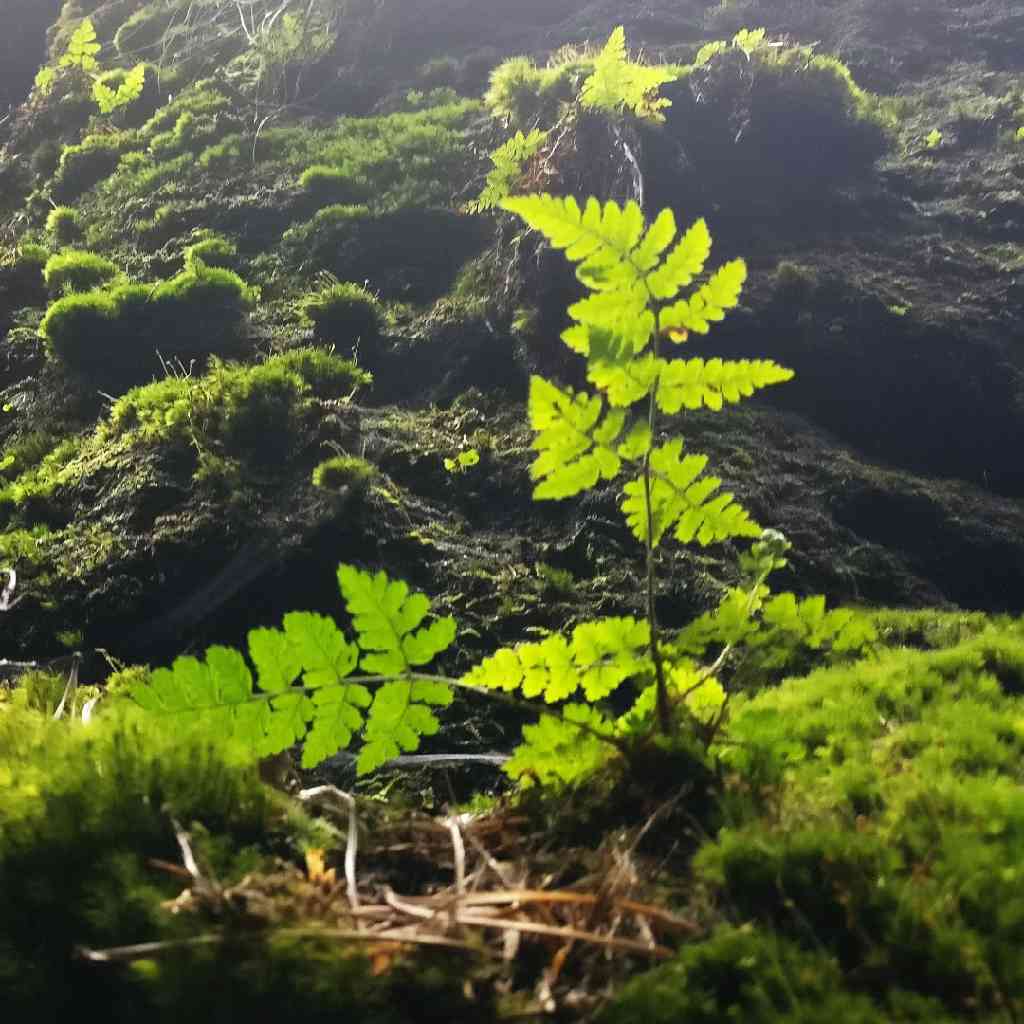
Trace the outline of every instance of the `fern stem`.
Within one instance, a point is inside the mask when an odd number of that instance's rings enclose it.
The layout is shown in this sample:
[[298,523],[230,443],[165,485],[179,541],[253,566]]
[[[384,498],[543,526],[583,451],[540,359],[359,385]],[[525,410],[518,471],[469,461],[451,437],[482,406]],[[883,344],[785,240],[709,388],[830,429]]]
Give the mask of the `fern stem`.
[[[643,477],[647,523],[646,538],[646,587],[647,613],[650,630],[650,650],[656,678],[656,711],[660,731],[667,736],[672,733],[672,716],[665,675],[664,665],[659,643],[659,629],[655,608],[656,564],[654,545],[654,528],[651,483],[650,451],[648,451],[643,462]],[[655,435],[657,407],[653,390],[649,400],[648,425],[652,442]],[[657,357],[657,338],[655,338],[655,357]]]

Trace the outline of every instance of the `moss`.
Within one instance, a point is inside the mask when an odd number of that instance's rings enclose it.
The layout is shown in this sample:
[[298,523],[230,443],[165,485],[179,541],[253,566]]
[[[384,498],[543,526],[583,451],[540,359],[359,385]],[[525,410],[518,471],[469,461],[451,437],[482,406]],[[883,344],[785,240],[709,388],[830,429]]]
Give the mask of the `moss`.
[[160,43],[167,29],[186,12],[189,5],[181,0],[174,0],[168,3],[149,3],[142,6],[121,23],[114,37],[114,45],[120,57],[136,59],[140,58],[155,59],[159,54]]
[[383,319],[383,310],[378,299],[365,288],[353,283],[346,282],[332,285],[324,290],[306,297],[302,303],[303,314],[313,324],[317,338],[354,349],[360,342],[371,344],[378,339]]
[[516,57],[504,62],[493,70],[484,102],[493,116],[506,122],[511,128],[524,129],[540,124],[549,125],[557,121],[561,106],[574,100],[580,85],[592,66],[592,62],[576,59],[551,64],[540,68],[528,57]]
[[276,363],[298,374],[309,388],[311,394],[320,399],[333,400],[349,396],[358,389],[372,383],[372,376],[358,367],[355,363],[340,357],[332,351],[310,346],[290,350],[273,357]]
[[811,298],[818,285],[818,275],[813,268],[787,260],[781,260],[776,267],[773,280],[774,290],[777,297],[788,304],[805,303]]
[[95,253],[76,250],[65,250],[48,258],[43,272],[44,280],[50,293],[55,295],[90,291],[115,280],[121,276],[121,271],[113,262]]
[[40,335],[46,340],[51,353],[76,370],[88,373],[105,373],[115,382],[121,372],[136,373],[140,366],[152,365],[156,349],[169,358],[208,353],[236,343],[244,314],[255,298],[239,276],[228,270],[195,263],[171,279],[154,286],[124,284],[111,289],[69,295],[52,304],[40,327]]
[[324,490],[336,492],[344,489],[351,493],[364,491],[377,475],[376,467],[362,458],[345,455],[337,455],[318,464],[314,469],[312,475],[313,485]]
[[[883,101],[857,86],[848,68],[835,58],[815,53],[811,47],[780,45],[764,42],[748,50],[724,44],[704,52],[681,80],[663,90],[673,105],[667,112],[669,134],[684,142],[694,164],[693,189],[710,190],[715,200],[749,205],[752,201],[770,206],[781,201],[802,202],[827,195],[835,185],[865,175],[887,148],[887,135],[892,119]],[[743,123],[743,132],[735,132],[736,123]]]
[[138,135],[141,142],[151,146],[155,137],[169,132],[173,135],[179,128],[183,116],[188,115],[195,120],[184,123],[188,126],[197,122],[206,124],[219,122],[230,123],[229,111],[231,104],[227,97],[208,82],[198,82],[183,90],[171,101],[155,112],[151,118],[140,127]]
[[355,180],[341,168],[322,165],[314,165],[303,172],[299,180],[300,187],[321,202],[339,204],[364,202],[371,197],[372,191],[367,182]]
[[64,150],[52,182],[53,193],[58,200],[65,202],[76,198],[110,176],[116,169],[123,155],[137,145],[134,132],[116,132],[108,134],[87,136],[80,144],[67,146]]
[[1019,891],[1019,854],[1024,838],[1024,699],[1024,625],[1004,621],[939,651],[894,650],[849,666],[823,669],[739,704],[720,755],[731,773],[724,805],[732,824],[696,855],[695,869],[710,893],[743,919],[754,919],[789,941],[824,950],[862,990],[881,1002],[899,987],[942,1004],[952,1018],[970,1008],[989,1014],[1024,990],[1024,962],[1011,951],[1020,948],[1024,910]]
[[199,240],[186,247],[183,254],[184,262],[186,268],[194,266],[197,260],[207,266],[231,268],[237,261],[237,249],[234,243],[220,236],[210,235]]
[[[171,826],[172,815],[186,825],[200,820],[210,836],[221,837],[237,856],[274,830],[272,802],[252,769],[232,767],[227,750],[210,736],[171,734],[161,727],[114,714],[86,729],[72,729],[41,714],[14,706],[0,706],[0,816],[5,824],[0,840],[0,880],[6,896],[0,931],[0,981],[6,1009],[18,1019],[56,1019],[58,1010],[70,1004],[101,1006],[117,985],[110,975],[74,966],[73,951],[77,944],[103,946],[150,939],[182,930],[160,909],[160,901],[174,896],[181,883],[146,866],[149,856],[176,862],[180,856]],[[229,856],[218,863],[223,878],[239,878]],[[193,835],[201,859],[207,846],[195,829]],[[55,693],[59,680],[50,678]]]
[[47,234],[51,236],[56,244],[63,246],[69,245],[80,239],[82,233],[78,215],[73,208],[65,206],[57,206],[48,213],[45,227]]

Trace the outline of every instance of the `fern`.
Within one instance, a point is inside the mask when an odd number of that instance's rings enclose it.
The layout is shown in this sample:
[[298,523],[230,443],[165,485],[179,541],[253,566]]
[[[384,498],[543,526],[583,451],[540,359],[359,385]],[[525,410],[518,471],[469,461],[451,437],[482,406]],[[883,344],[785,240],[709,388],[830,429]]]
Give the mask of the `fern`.
[[[339,584],[357,636],[350,642],[332,619],[315,613],[295,612],[285,615],[281,629],[253,629],[248,636],[248,662],[239,650],[211,646],[204,659],[179,657],[170,668],[157,669],[130,689],[130,697],[145,710],[179,717],[200,716],[215,719],[224,735],[234,737],[260,756],[272,755],[304,739],[303,766],[312,767],[350,744],[360,732],[364,741],[356,766],[360,773],[370,772],[401,752],[416,750],[422,736],[436,733],[440,725],[433,709],[451,703],[451,688],[443,681],[415,673],[451,645],[456,633],[452,618],[436,618],[424,625],[431,608],[428,599],[379,573],[374,576],[344,564],[338,571]],[[353,676],[359,666],[367,675]]]
[[649,66],[630,61],[626,46],[625,29],[620,25],[613,32],[604,48],[595,60],[593,73],[584,82],[579,96],[582,107],[613,113],[627,111],[642,118],[654,121],[664,121],[664,109],[670,106],[670,101],[657,95],[661,86],[676,79],[679,72],[668,66]]
[[[537,456],[531,468],[537,500],[571,497],[625,473],[621,505],[631,531],[646,548],[650,649],[661,729],[672,730],[670,680],[660,655],[657,623],[653,619],[656,579],[656,549],[668,532],[682,543],[712,544],[732,539],[758,537],[762,530],[717,477],[705,475],[707,456],[684,452],[681,437],[657,444],[659,416],[702,407],[717,410],[793,375],[770,360],[674,359],[663,342],[684,342],[693,334],[705,334],[737,306],[748,271],[743,260],[730,261],[702,279],[712,247],[706,222],[699,220],[680,236],[673,211],[663,210],[649,226],[637,202],[619,204],[589,199],[582,208],[572,196],[533,195],[507,198],[500,204],[540,232],[576,266],[576,276],[589,293],[568,309],[573,322],[562,335],[564,343],[587,360],[587,379],[596,391],[575,393],[536,376],[531,383],[529,410]],[[594,76],[584,85],[584,97],[601,106],[612,95],[651,94],[647,79],[629,70],[623,34],[617,31],[596,63]],[[514,684],[532,690],[535,679],[523,671]],[[697,281],[689,295],[680,294]]]
[[[74,32],[64,53],[57,62],[57,69],[77,70],[92,81],[91,94],[101,114],[108,114],[133,102],[141,96],[145,85],[146,65],[141,62],[127,72],[116,89],[104,82],[98,57],[101,49],[92,20],[85,17]],[[57,78],[56,69],[44,66],[36,75],[35,86],[41,94],[46,95],[52,90]]]
[[71,38],[67,49],[58,62],[59,67],[77,68],[87,73],[97,72],[99,68],[97,56],[101,49],[91,18],[85,18],[77,27]]
[[108,114],[121,107],[129,105],[141,96],[145,84],[146,70],[145,65],[140,63],[130,70],[116,90],[109,87],[100,78],[94,81],[92,91],[93,99],[97,104],[101,113]]
[[495,208],[501,200],[510,195],[513,187],[523,174],[524,165],[540,152],[548,137],[548,132],[535,129],[526,134],[520,131],[500,147],[491,153],[490,158],[494,166],[487,176],[485,186],[479,197],[467,205],[468,212],[479,213]]

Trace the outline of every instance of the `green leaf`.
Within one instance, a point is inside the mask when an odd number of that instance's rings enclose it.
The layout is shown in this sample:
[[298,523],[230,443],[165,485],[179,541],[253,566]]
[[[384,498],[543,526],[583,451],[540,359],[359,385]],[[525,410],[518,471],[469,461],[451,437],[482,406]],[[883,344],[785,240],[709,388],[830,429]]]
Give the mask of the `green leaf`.
[[302,758],[302,767],[311,768],[349,746],[355,733],[362,728],[364,719],[360,709],[369,707],[372,701],[370,691],[362,685],[350,685],[343,687],[329,687],[317,690],[313,696],[313,722],[305,741]]
[[681,329],[701,334],[708,333],[710,323],[724,320],[725,312],[738,306],[739,296],[747,275],[746,263],[742,260],[734,260],[722,267],[688,299],[662,309],[659,315],[659,329],[662,334]]
[[724,361],[718,358],[707,360],[696,358],[688,360],[676,360],[668,363],[661,373],[658,381],[657,398],[658,407],[667,414],[675,414],[682,408],[693,410],[705,407],[716,411],[722,409],[724,403],[734,403],[752,395],[758,389],[792,379],[793,372],[767,360],[755,360]]
[[576,395],[571,389],[562,390],[537,375],[531,379],[529,406],[531,425],[537,433],[533,446],[539,454],[531,468],[531,477],[539,482],[533,494],[536,500],[546,500],[570,497],[594,486],[599,479],[614,479],[621,467],[621,461],[614,447],[626,422],[622,412],[612,411],[602,420],[604,408],[600,398],[583,394]]
[[51,91],[56,79],[56,72],[52,67],[42,66],[36,75],[34,82],[35,88],[43,95],[47,95]]
[[398,681],[384,684],[376,692],[364,732],[366,742],[357,761],[358,774],[371,772],[403,752],[409,753],[418,749],[421,735],[435,735],[441,726],[430,706],[447,706],[451,700],[451,688],[439,683]]
[[661,265],[647,275],[646,284],[652,295],[659,300],[670,300],[683,288],[689,285],[703,270],[711,250],[711,238],[705,219],[695,222]]
[[252,630],[248,635],[249,654],[257,670],[257,678],[260,689],[266,692],[280,692],[291,686],[302,670],[302,659],[283,631],[279,630],[261,628]]
[[519,688],[527,699],[541,697],[549,704],[560,702],[574,696],[581,688],[591,702],[604,699],[628,679],[646,674],[649,670],[648,647],[651,639],[648,623],[628,617],[603,619],[582,624],[574,629],[570,640],[555,633],[539,642],[527,643],[500,650],[482,662],[463,678],[464,684],[509,692]]
[[[760,537],[761,530],[728,492],[712,497],[722,482],[716,477],[702,477],[708,456],[693,454],[682,457],[683,441],[676,438],[651,452],[650,514],[653,544],[659,543],[664,533],[671,529],[678,540],[685,544],[695,540],[704,545],[736,537]],[[643,479],[628,482],[624,489],[625,499],[622,506],[631,529],[640,541],[646,543],[648,535],[648,503]]]
[[[338,684],[354,671],[360,654],[356,646],[348,643],[335,622],[328,617],[314,613],[294,612],[284,616],[284,634],[291,649],[302,664],[304,685],[310,689]],[[249,651],[255,660],[256,653]]]
[[620,26],[614,30],[602,52],[595,58],[593,73],[584,82],[579,96],[582,107],[612,113],[628,111],[639,117],[655,121],[664,121],[663,111],[671,102],[658,96],[659,87],[678,78],[678,71],[668,66],[648,66],[629,61],[624,28]]
[[522,175],[525,164],[540,151],[548,137],[548,132],[535,129],[525,136],[521,131],[491,153],[491,160],[494,166],[487,177],[485,186],[479,197],[468,205],[469,212],[477,213],[492,209],[511,193],[516,183]]
[[562,719],[545,714],[536,725],[526,725],[523,730],[524,741],[504,765],[504,771],[523,785],[559,783],[569,785],[581,781],[598,770],[617,754],[615,747],[600,737],[614,735],[614,724],[597,709],[586,705],[572,704],[564,708]]
[[91,19],[85,18],[74,32],[69,42],[68,49],[58,62],[61,67],[76,67],[86,72],[92,72],[97,70],[99,66],[96,57],[101,48]]

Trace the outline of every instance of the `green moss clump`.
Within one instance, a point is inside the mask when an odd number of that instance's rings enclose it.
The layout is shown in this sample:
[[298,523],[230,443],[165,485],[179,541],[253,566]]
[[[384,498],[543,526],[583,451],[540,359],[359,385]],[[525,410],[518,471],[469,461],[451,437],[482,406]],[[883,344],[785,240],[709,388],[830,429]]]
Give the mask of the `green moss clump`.
[[328,380],[342,393],[351,393],[366,377],[349,362],[328,352],[307,355],[307,350],[298,350],[268,359],[253,367],[214,361],[209,373],[200,378],[170,377],[130,390],[113,405],[108,421],[98,429],[97,443],[130,435],[146,443],[187,442],[200,451],[210,451],[245,458],[273,459],[289,451],[293,442],[298,419],[306,404],[307,396],[328,390]]
[[183,254],[185,268],[195,267],[196,260],[207,266],[231,268],[236,262],[238,254],[236,246],[232,242],[225,238],[211,234],[186,247]]
[[331,351],[311,346],[303,346],[272,357],[278,364],[298,374],[308,387],[312,395],[323,400],[333,400],[349,396],[359,388],[371,384],[373,379],[371,374],[359,368],[354,362],[340,357]]
[[304,171],[299,180],[300,187],[319,201],[339,204],[364,202],[371,197],[372,191],[367,182],[353,179],[343,168],[317,164]]
[[64,150],[52,182],[53,194],[59,201],[66,202],[76,198],[110,176],[118,166],[123,155],[137,147],[135,132],[116,132],[107,134],[87,136],[80,144],[67,146]]
[[237,275],[227,269],[206,266],[198,261],[171,279],[154,286],[124,284],[108,290],[69,295],[56,301],[49,309],[39,329],[52,354],[77,371],[105,373],[115,382],[120,372],[136,373],[140,366],[152,364],[157,349],[167,358],[206,354],[236,344],[245,313],[254,301],[254,295]]
[[373,218],[368,205],[355,205],[333,204],[318,211],[310,221],[290,228],[284,233],[283,241],[296,249],[319,252],[329,248],[341,238],[355,234],[363,224]]
[[333,284],[325,290],[306,297],[302,303],[303,314],[313,325],[317,337],[324,340],[353,347],[360,342],[372,343],[379,337],[383,316],[383,309],[378,299],[364,287],[350,282]]
[[729,826],[696,854],[695,870],[709,894],[742,920],[753,920],[789,942],[824,951],[881,1006],[890,992],[902,988],[922,999],[939,1001],[952,1019],[965,1012],[994,1014],[1024,990],[1024,962],[1017,953],[1024,937],[1024,912],[1019,877],[1024,828],[1024,626],[1019,622],[1000,622],[937,650],[894,649],[853,664],[822,669],[739,703],[719,754],[729,775],[723,807]]
[[491,114],[513,128],[523,129],[542,124],[548,125],[557,120],[562,106],[573,101],[583,80],[592,69],[592,62],[574,57],[539,67],[530,58],[518,57],[505,61],[493,70],[484,102]]
[[66,206],[57,206],[48,213],[45,227],[48,235],[59,245],[64,246],[72,244],[81,238],[82,231],[77,212],[73,208]]
[[363,492],[377,475],[377,469],[363,458],[339,454],[320,463],[313,469],[312,482],[314,486],[328,491],[337,492],[345,489],[351,492]]
[[[73,950],[79,944],[102,946],[153,939],[181,930],[158,904],[176,895],[181,883],[146,867],[147,857],[159,857],[172,862],[180,858],[170,821],[172,815],[186,825],[201,821],[206,833],[192,832],[200,853],[220,851],[215,865],[221,878],[239,878],[242,865],[252,865],[252,854],[245,851],[274,829],[272,802],[252,769],[232,767],[230,753],[209,734],[185,734],[116,714],[85,729],[54,722],[45,715],[13,705],[0,706],[0,880],[5,894],[0,927],[0,989],[13,1019],[55,1019],[66,1005],[92,1005],[98,1010],[115,985],[110,975],[74,966]],[[50,688],[55,694],[62,680],[50,677]],[[203,834],[219,837],[216,845],[204,843]]]
[[91,291],[122,276],[118,267],[111,261],[95,253],[76,250],[65,250],[50,257],[47,262],[43,271],[44,280],[50,293],[56,295]]
[[189,5],[181,0],[171,0],[171,2],[145,4],[122,22],[115,35],[113,42],[119,56],[123,59],[137,59],[141,56],[154,59],[159,53],[159,46],[165,33],[172,24],[185,13]]
[[[831,187],[866,174],[888,146],[887,133],[893,120],[883,100],[858,87],[846,65],[807,46],[778,45],[758,38],[741,43],[708,45],[677,83],[662,90],[673,104],[667,111],[668,133],[684,141],[693,162],[696,188],[711,189],[717,201],[749,204],[753,201],[774,205],[827,195]],[[735,130],[736,123],[743,123],[742,133]]]

